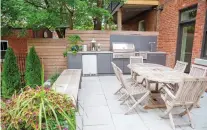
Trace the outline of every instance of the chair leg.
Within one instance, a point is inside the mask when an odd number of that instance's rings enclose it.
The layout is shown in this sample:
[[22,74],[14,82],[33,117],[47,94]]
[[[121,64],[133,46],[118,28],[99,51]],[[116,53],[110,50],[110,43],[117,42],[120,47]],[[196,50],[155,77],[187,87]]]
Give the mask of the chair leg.
[[121,101],[127,94],[126,93],[122,95],[118,100],[119,101]]
[[189,120],[191,126],[194,130],[194,126],[192,122],[192,118],[190,114],[189,110],[186,106],[186,109]]
[[175,130],[175,125],[173,119],[172,113],[170,111],[169,116],[170,122],[172,126],[173,130]]
[[114,94],[114,95],[118,94],[123,87],[120,87]]
[[130,96],[129,95],[119,104],[122,105],[128,100]]
[[200,102],[198,101],[197,105],[196,103],[196,108],[200,108],[201,106],[200,107]]
[[[185,110],[185,111],[180,113],[179,116],[183,116],[187,114],[187,110]],[[188,112],[189,110],[190,112],[193,107],[193,105],[192,105],[188,108]]]
[[173,108],[174,107],[167,107],[167,110],[164,112],[165,113],[160,116],[162,118],[167,118],[167,117]]
[[159,84],[160,83],[156,82],[156,86],[155,91],[158,92],[159,88]]
[[[137,101],[135,100],[133,96],[130,95],[131,98],[136,101],[134,105],[131,107],[129,109],[125,114],[126,115],[134,109],[137,107],[135,106],[137,106],[148,96],[150,92],[149,91],[147,92]],[[142,108],[139,110],[144,110]],[[140,109],[140,106],[139,107]]]
[[145,83],[145,78],[143,78],[141,82],[138,83],[141,84],[144,86],[145,86],[144,81]]

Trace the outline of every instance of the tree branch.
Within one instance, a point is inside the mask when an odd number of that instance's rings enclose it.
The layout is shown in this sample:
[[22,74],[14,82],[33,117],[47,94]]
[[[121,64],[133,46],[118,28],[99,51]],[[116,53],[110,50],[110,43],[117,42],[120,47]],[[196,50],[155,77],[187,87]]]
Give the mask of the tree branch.
[[40,5],[38,5],[34,3],[29,1],[30,0],[25,0],[25,2],[34,6],[38,8],[46,9],[48,8]]
[[50,6],[48,0],[44,0],[45,3],[48,9]]

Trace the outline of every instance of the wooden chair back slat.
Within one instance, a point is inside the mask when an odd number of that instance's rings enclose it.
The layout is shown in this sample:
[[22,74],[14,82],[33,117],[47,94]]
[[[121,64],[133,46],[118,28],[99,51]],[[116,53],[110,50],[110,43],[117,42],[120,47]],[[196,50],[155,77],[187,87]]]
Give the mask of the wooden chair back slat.
[[187,62],[177,61],[176,60],[176,65],[174,66],[174,70],[181,72],[184,72],[188,64]]
[[130,64],[141,63],[143,63],[143,57],[141,56],[131,56],[130,59]]
[[120,81],[123,87],[126,88],[127,86],[127,85],[124,79],[122,70],[117,66],[116,65],[117,74]]
[[112,62],[111,62],[113,70],[114,70],[115,75],[118,80],[119,82],[120,80],[117,70],[117,66]]
[[177,94],[176,92],[176,97],[175,102],[177,102],[187,104],[192,103],[190,104],[197,103],[203,93],[204,93],[207,86],[207,78],[185,78],[181,84],[180,84]]
[[207,67],[197,65],[193,64],[192,63],[191,69],[189,75],[190,75],[194,77],[206,77]]

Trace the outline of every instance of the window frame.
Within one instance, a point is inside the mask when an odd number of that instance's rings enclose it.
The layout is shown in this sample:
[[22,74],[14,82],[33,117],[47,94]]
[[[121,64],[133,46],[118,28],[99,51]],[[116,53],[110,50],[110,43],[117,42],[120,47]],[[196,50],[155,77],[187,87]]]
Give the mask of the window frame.
[[[207,55],[205,55],[205,46],[207,46],[206,41],[207,39],[206,33],[207,33],[207,9],[206,9],[205,25],[204,25],[204,30],[203,30],[203,40],[202,41],[201,55],[200,58],[202,58],[202,59],[207,59]],[[206,45],[205,44],[206,44]],[[206,51],[207,51],[207,50]]]
[[[4,42],[8,43],[7,44],[7,49],[9,47],[8,40],[1,40],[1,43]],[[1,55],[0,62],[3,62],[4,61],[4,57],[3,59]],[[8,50],[2,50],[2,48],[0,48],[0,53],[3,51],[7,52],[6,51]]]
[[193,5],[183,8],[179,10],[179,15],[178,24],[177,39],[175,57],[176,60],[175,61],[180,59],[181,50],[180,49],[181,45],[180,42],[182,39],[181,40],[182,36],[181,37],[182,33],[182,29],[181,31],[182,27],[180,26],[183,26],[185,24],[192,24],[194,23],[195,25],[196,21],[196,18],[194,19],[189,20],[181,21],[181,13],[187,10],[196,9],[194,8],[198,9],[197,6],[197,4],[193,4]]
[[179,17],[179,22],[180,24],[184,23],[188,23],[196,21],[196,17],[192,19],[188,20],[183,20],[182,22],[181,18],[182,20],[182,13],[184,13],[186,11],[190,10],[194,10],[195,9],[196,10],[196,14],[197,14],[198,8],[197,9],[197,4],[190,6],[186,8],[179,10],[180,11],[179,14],[180,12]]

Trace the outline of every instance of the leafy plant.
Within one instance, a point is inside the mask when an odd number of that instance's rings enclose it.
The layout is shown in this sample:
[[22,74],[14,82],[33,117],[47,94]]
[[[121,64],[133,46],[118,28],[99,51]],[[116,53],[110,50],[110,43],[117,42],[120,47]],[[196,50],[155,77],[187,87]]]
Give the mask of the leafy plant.
[[41,84],[43,87],[44,83],[44,66],[43,61],[41,67],[42,67],[41,72]]
[[25,75],[26,85],[28,85],[32,87],[35,87],[37,85],[41,85],[42,82],[40,81],[42,80],[41,77],[42,70],[40,60],[35,50],[34,46],[32,47],[31,47],[26,59],[26,70]]
[[83,41],[80,37],[79,35],[71,35],[69,36],[68,37],[68,41],[70,41],[70,44],[74,44],[75,45],[79,42],[81,41],[82,43]]
[[3,64],[2,81],[2,95],[4,98],[8,98],[12,96],[12,94],[16,91],[18,92],[20,89],[20,74],[17,63],[15,55],[12,48],[8,48],[5,56],[5,60]]
[[50,89],[49,89],[42,87],[37,87],[34,89],[26,86],[25,91],[18,95],[13,95],[11,99],[5,102],[1,102],[2,106],[2,113],[1,117],[2,121],[1,126],[2,130],[16,130],[14,129],[21,130],[33,130],[31,129],[40,130],[63,130],[61,129],[75,130],[76,123],[75,122],[75,109],[71,99],[66,96],[67,95],[62,95]]
[[53,84],[57,79],[60,75],[60,73],[56,73],[50,76],[52,77],[48,78],[50,79],[51,87]]
[[82,46],[76,45],[80,42],[84,42],[83,41],[80,37],[79,35],[71,35],[68,37],[69,45],[67,47],[65,52],[63,52],[64,57],[68,56],[67,55],[67,51],[71,51],[73,55],[74,54],[75,55],[76,54],[78,54],[76,53],[82,49]]

